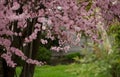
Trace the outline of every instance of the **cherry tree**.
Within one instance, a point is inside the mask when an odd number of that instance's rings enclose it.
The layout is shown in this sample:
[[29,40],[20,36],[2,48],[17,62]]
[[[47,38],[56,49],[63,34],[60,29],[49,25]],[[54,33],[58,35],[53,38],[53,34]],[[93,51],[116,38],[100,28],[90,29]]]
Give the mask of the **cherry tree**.
[[[67,52],[69,49],[71,45],[79,45],[80,39],[83,32],[85,35],[90,37],[93,41],[98,43],[102,43],[102,39],[103,41],[108,38],[107,37],[105,38],[99,39],[100,37],[99,33],[101,33],[101,38],[104,34],[105,37],[107,35],[106,32],[107,27],[112,23],[113,19],[117,19],[119,22],[120,18],[120,8],[119,10],[120,5],[120,1],[118,0],[89,0],[88,1],[84,0],[32,0],[1,0],[0,3],[0,50],[1,56],[6,62],[8,67],[15,67],[10,69],[14,72],[10,75],[14,75],[15,68],[17,64],[15,60],[15,56],[19,56],[22,60],[26,62],[27,63],[24,63],[22,72],[21,77],[33,77],[33,76],[35,65],[43,65],[44,63],[36,60],[36,55],[40,44],[44,44],[45,45],[49,44],[49,40],[53,41],[57,39],[58,39],[59,46],[51,46],[51,49],[57,51],[62,51],[60,50]],[[109,43],[109,40],[107,40],[107,43]],[[12,76],[8,75],[10,76],[8,77],[14,77]]]

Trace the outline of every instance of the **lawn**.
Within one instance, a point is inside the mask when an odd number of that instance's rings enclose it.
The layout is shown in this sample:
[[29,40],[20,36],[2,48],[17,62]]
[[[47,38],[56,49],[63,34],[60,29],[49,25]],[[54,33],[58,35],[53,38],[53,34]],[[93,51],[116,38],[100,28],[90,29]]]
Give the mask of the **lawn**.
[[[71,65],[62,65],[52,66],[47,65],[43,66],[38,66],[36,67],[34,77],[77,77],[77,75],[71,73],[66,71],[70,66]],[[18,67],[16,71],[17,73],[17,75],[19,75],[21,70],[22,69]]]
[[[74,64],[70,64],[68,65],[61,65],[51,66],[47,65],[43,66],[38,66],[36,67],[34,77],[112,77],[110,75],[102,73],[99,75],[95,76],[92,71],[89,71],[89,69],[86,69],[90,67],[88,65]],[[20,68],[17,68],[17,71],[16,71],[18,75],[20,72]],[[82,68],[82,71],[77,71],[80,69]],[[76,69],[78,70],[74,70],[75,69]],[[95,71],[94,69],[93,71]]]
[[68,66],[66,65],[58,65],[56,66],[48,66],[36,67],[34,77],[78,77],[74,74],[70,74],[72,73],[65,71],[69,68],[69,64]]

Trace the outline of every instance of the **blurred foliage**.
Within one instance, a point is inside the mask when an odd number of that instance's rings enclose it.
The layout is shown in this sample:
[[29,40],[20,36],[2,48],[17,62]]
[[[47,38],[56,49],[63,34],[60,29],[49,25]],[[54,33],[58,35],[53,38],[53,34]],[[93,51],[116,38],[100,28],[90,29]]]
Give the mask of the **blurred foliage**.
[[109,29],[108,33],[110,33],[108,34],[114,38],[113,42],[114,40],[113,44],[113,48],[114,52],[111,57],[111,66],[112,64],[111,72],[113,76],[114,77],[120,77],[120,72],[119,74],[120,70],[120,22],[115,20],[114,21],[114,22]]
[[66,59],[69,60],[74,60],[75,57],[79,57],[79,58],[83,56],[78,52],[73,52],[75,53],[70,53],[66,55],[65,56]]
[[120,47],[120,22],[115,20],[114,21],[114,22],[110,27],[108,32],[110,36],[112,36],[114,39],[114,43],[117,48]]
[[[110,26],[108,31],[107,31],[111,41],[112,47],[113,52],[110,54],[108,54],[102,45],[103,44],[99,45],[95,43],[90,43],[91,48],[92,46],[92,52],[94,53],[90,54],[86,54],[83,58],[75,57],[74,58],[75,62],[76,60],[77,62],[78,63],[73,63],[70,68],[65,71],[70,72],[77,75],[79,77],[120,77],[120,72],[119,74],[120,70],[120,22],[119,22],[115,20],[114,20],[115,22]],[[79,66],[75,67],[76,64]]]
[[[72,67],[65,71],[67,71],[77,75],[77,77],[112,77],[112,75],[110,73],[110,69],[112,68],[110,62],[109,64],[109,60],[100,58],[98,59],[99,58],[95,56],[97,55],[92,54],[94,55],[86,55],[86,57],[80,59],[76,57],[77,58],[73,58],[78,62],[79,60],[79,63],[74,63],[70,66]],[[78,64],[78,66],[76,67],[73,66],[75,65]],[[79,69],[78,67],[79,65]]]
[[44,47],[39,47],[39,48],[37,56],[37,60],[42,61],[44,61],[48,63],[50,62],[52,52],[48,49]]
[[103,56],[98,58],[96,54],[91,55],[87,55],[86,57],[80,59],[76,57],[77,58],[73,58],[78,61],[79,61],[80,68],[74,68],[73,66],[72,71],[72,72],[76,72],[74,73],[78,74],[78,77],[120,77],[120,72],[119,74],[120,68],[120,55],[116,52],[113,53],[109,55],[105,53],[104,53],[101,55]]

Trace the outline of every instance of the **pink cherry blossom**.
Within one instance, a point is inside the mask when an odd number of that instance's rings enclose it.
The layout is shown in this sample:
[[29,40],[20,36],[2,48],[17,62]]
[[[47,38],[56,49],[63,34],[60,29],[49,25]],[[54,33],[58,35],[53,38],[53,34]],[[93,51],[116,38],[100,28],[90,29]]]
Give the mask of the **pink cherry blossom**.
[[20,4],[18,2],[14,2],[13,5],[14,6],[10,9],[14,10],[18,10],[20,8]]
[[[79,3],[75,0],[17,0],[6,0],[9,2],[5,2],[5,0],[0,0],[0,46],[4,48],[3,54],[0,56],[5,59],[8,66],[15,67],[16,63],[10,58],[14,55],[13,54],[18,56],[23,60],[27,62],[27,63],[36,64],[38,65],[43,63],[30,59],[33,57],[28,57],[26,56],[24,48],[30,48],[29,45],[35,43],[36,41],[40,41],[37,43],[43,44],[47,44],[50,42],[46,39],[52,40],[52,41],[57,39],[59,44],[59,46],[51,46],[51,49],[57,51],[57,52],[61,51],[65,51],[66,53],[69,49],[71,47],[67,45],[78,45],[80,41],[81,36],[77,34],[85,33],[84,34],[89,37],[90,37],[92,41],[100,43],[101,42],[101,38],[99,38],[98,31],[97,27],[96,29],[96,23],[97,25],[99,21],[105,23],[104,28],[107,29],[110,24],[114,22],[112,21],[115,19],[119,21],[120,21],[120,1],[118,0],[96,0],[92,1],[91,7],[88,9],[85,8],[89,5],[89,1],[84,1],[84,0],[78,4]],[[17,48],[15,44],[13,47],[14,40],[15,42],[17,37],[17,39],[19,38],[18,42],[20,42],[20,43]],[[102,9],[97,14],[95,8],[97,8]],[[101,14],[101,18],[99,19],[95,17]],[[30,54],[29,50],[27,54]],[[34,53],[33,50],[30,52]]]

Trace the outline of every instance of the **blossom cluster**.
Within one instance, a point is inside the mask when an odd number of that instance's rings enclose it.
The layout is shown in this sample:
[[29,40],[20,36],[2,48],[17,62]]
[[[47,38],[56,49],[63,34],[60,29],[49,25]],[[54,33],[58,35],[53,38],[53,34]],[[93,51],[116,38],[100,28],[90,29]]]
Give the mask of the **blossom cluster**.
[[[80,39],[83,33],[94,41],[100,43],[101,41],[99,35],[98,28],[97,30],[96,26],[100,20],[102,22],[104,23],[109,21],[111,22],[116,17],[119,21],[120,19],[120,1],[118,0],[90,0],[86,1],[82,0],[83,1],[73,0],[8,0],[10,1],[5,0],[1,0],[0,3],[0,46],[4,46],[2,47],[7,51],[3,51],[4,53],[0,56],[4,58],[9,66],[13,67],[17,64],[11,60],[13,54],[14,54],[20,57],[28,63],[35,64],[41,64],[41,62],[39,62],[28,57],[23,53],[21,47],[25,48],[23,47],[28,44],[29,44],[35,40],[39,39],[40,44],[47,44],[50,42],[46,39],[53,40],[51,41],[58,39],[59,46],[52,47],[51,49],[58,51],[68,51],[70,47],[70,45],[79,45],[80,43]],[[99,13],[96,13],[96,8],[98,8],[102,9],[100,13],[104,19],[98,19],[95,17]],[[20,47],[15,47],[17,46],[13,45],[14,41],[17,38],[21,38],[17,41],[20,41]],[[108,25],[107,23],[104,25]]]

